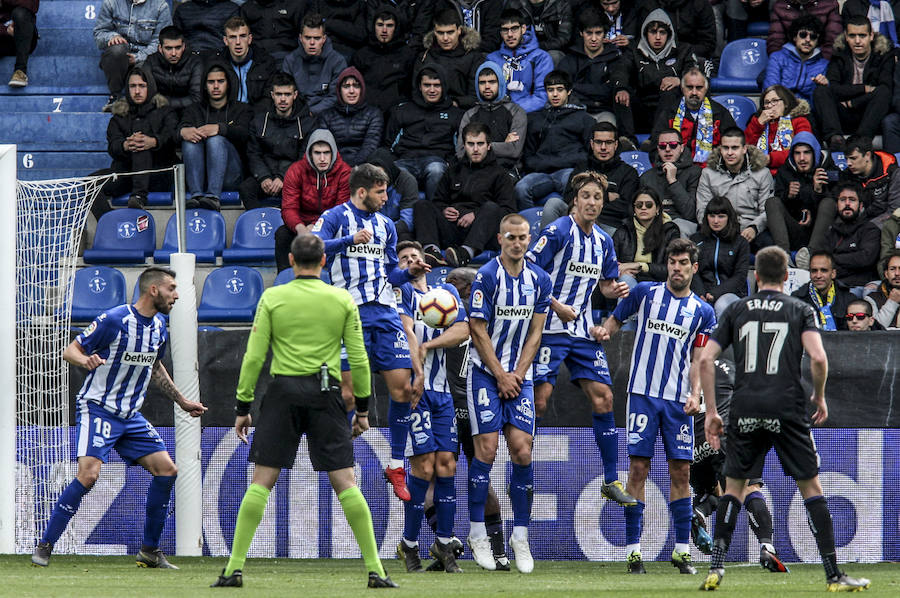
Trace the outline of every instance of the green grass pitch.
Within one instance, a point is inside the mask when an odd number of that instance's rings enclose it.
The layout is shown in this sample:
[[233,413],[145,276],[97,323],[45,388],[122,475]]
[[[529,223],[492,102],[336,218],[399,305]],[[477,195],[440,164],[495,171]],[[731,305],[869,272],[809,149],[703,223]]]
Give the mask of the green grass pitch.
[[[647,563],[648,575],[627,575],[624,563],[572,561],[536,561],[533,574],[482,571],[471,560],[462,560],[463,574],[430,573],[406,574],[398,560],[385,560],[386,571],[401,588],[394,590],[367,590],[365,572],[361,560],[330,560],[248,559],[244,588],[209,588],[223,567],[226,559],[171,557],[172,562],[182,568],[178,571],[139,569],[129,557],[54,556],[48,569],[32,567],[28,555],[0,556],[0,595],[15,598],[102,597],[192,598],[196,596],[286,596],[339,598],[386,594],[393,597],[440,598],[510,596],[596,597],[605,591],[627,598],[699,596],[698,588],[707,571],[704,563],[697,563],[700,573],[694,576],[680,575],[667,563]],[[729,596],[774,598],[822,595],[826,590],[821,565],[793,565],[789,574],[772,574],[755,565],[729,567],[719,594]],[[869,577],[873,584],[864,596],[900,597],[900,564],[890,563],[864,565],[851,563],[844,567],[849,575]]]

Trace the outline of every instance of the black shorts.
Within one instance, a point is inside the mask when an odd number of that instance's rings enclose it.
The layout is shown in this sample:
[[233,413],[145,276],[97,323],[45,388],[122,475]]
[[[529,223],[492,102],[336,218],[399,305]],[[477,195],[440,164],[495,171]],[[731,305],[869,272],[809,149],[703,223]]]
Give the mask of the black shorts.
[[732,418],[728,426],[728,444],[726,456],[725,471],[726,476],[737,479],[751,479],[761,477],[765,458],[770,448],[774,448],[785,474],[797,480],[809,480],[819,474],[819,459],[808,423],[796,420],[771,418],[742,418]]
[[333,471],[354,466],[353,444],[344,404],[339,387],[332,385],[328,392],[321,392],[318,376],[275,376],[263,400],[248,459],[259,465],[280,468],[291,468],[294,463],[302,434],[307,434],[310,460],[315,471]]
[[475,454],[474,445],[469,418],[469,413],[467,407],[457,407],[455,408],[457,424],[457,434],[460,447],[468,462],[471,462]]

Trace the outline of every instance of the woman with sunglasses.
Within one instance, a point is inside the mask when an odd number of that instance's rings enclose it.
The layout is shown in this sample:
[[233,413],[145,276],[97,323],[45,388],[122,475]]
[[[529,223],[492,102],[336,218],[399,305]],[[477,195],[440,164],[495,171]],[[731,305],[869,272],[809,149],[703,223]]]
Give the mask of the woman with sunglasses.
[[748,294],[747,281],[750,259],[750,245],[740,234],[739,220],[728,198],[715,196],[708,204],[700,227],[700,231],[691,237],[699,248],[699,270],[692,280],[692,292],[713,305],[718,319],[728,306]]
[[790,152],[791,143],[795,135],[803,131],[813,132],[808,117],[810,113],[808,102],[798,99],[784,86],[777,84],[765,89],[761,97],[759,110],[750,119],[745,130],[747,144],[754,145],[768,156],[768,165],[773,176],[777,173],[779,167],[785,163]]
[[813,111],[813,93],[817,86],[815,79],[820,75],[824,76],[829,63],[820,44],[823,39],[823,25],[817,17],[810,15],[804,15],[792,22],[788,31],[788,41],[778,50],[770,54],[761,88],[766,89],[776,84],[782,85],[794,93],[797,98],[807,101]]
[[680,236],[679,229],[667,214],[663,211],[660,197],[653,189],[641,188],[632,201],[633,216],[625,221],[624,226],[616,230],[613,241],[619,265],[620,281],[625,282],[632,288],[639,282],[652,281],[664,282],[667,277],[665,250],[670,241]]

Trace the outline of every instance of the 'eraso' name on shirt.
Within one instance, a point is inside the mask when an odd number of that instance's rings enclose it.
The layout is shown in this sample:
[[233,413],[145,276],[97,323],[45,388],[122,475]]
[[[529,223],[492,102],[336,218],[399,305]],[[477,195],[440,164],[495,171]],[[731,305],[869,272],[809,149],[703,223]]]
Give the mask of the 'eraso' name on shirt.
[[525,305],[511,306],[495,306],[495,319],[502,320],[530,319],[533,315],[534,307]]
[[347,256],[364,259],[377,260],[383,260],[385,253],[384,247],[381,245],[362,243],[348,246],[346,252]]
[[600,264],[584,263],[586,262],[569,261],[565,272],[570,275],[592,278],[593,279],[601,279],[602,271]]
[[121,363],[125,365],[141,367],[148,367],[153,365],[157,358],[157,352],[134,352],[126,351],[122,356]]
[[689,330],[681,326],[661,320],[655,319],[648,319],[646,325],[646,329],[648,332],[661,334],[675,339],[683,342],[687,337],[689,333]]
[[766,299],[758,299],[754,298],[749,300],[746,307],[750,310],[760,310],[779,311],[783,308],[783,303],[782,301]]

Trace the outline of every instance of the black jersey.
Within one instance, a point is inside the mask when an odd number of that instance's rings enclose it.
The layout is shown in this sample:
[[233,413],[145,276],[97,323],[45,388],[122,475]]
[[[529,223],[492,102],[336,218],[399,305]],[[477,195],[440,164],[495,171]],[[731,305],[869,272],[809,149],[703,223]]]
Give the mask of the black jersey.
[[446,375],[455,408],[467,409],[467,374],[469,354],[469,341],[457,347],[450,347],[445,349],[445,357]]
[[763,291],[737,301],[726,310],[711,337],[724,349],[734,345],[735,385],[730,411],[732,421],[739,417],[802,419],[806,417],[806,396],[801,385],[802,333],[809,330],[819,331],[813,307],[800,300],[776,291]]

